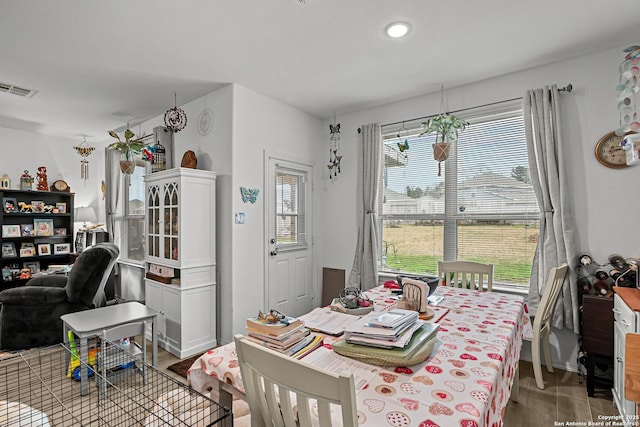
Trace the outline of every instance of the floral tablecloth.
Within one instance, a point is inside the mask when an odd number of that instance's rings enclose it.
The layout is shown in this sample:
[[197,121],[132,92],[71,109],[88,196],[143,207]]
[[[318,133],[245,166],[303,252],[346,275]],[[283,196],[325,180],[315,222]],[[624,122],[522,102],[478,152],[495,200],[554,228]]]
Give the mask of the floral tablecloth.
[[[445,427],[502,426],[503,413],[507,405],[519,357],[523,337],[531,328],[522,297],[494,292],[481,292],[440,286],[434,294],[445,297],[435,309],[434,321],[441,323],[436,345],[430,357],[420,364],[408,367],[382,368],[377,376],[357,393],[359,425],[367,426],[396,426]],[[218,379],[232,385],[242,391],[242,382],[234,343],[230,343],[209,351],[194,362],[188,372],[188,383],[199,392],[216,387]],[[366,292],[374,302],[376,310],[386,310],[395,303],[388,289],[378,287]],[[328,348],[338,338],[326,336],[323,345]]]

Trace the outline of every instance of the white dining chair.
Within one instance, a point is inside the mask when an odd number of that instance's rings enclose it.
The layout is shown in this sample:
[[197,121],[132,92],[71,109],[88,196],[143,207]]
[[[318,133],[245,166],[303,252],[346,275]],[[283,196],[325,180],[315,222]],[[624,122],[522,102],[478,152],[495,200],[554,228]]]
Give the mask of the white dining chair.
[[282,354],[252,342],[242,335],[235,335],[234,339],[243,383],[251,414],[251,426],[256,427],[268,426],[307,427],[312,425],[312,414],[318,418],[320,427],[333,425],[329,405],[340,407],[340,426],[358,426],[354,380],[353,374],[336,374],[319,369],[309,364]]
[[493,272],[494,268],[493,264],[486,264],[469,261],[438,261],[438,276],[440,280],[440,285],[450,286],[467,289],[471,289],[492,292]]
[[538,389],[545,389],[541,366],[540,347],[542,341],[547,371],[553,373],[550,349],[550,342],[549,337],[551,325],[550,324],[554,307],[561,289],[568,270],[568,265],[564,263],[559,266],[551,269],[551,270],[532,324],[533,334],[532,345],[532,362],[534,370],[534,375]]

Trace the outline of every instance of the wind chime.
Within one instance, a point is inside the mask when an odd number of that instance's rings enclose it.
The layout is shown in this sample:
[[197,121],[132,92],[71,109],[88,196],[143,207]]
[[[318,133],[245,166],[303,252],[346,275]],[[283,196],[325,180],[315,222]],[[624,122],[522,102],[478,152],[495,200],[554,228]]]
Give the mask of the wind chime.
[[619,66],[619,82],[616,87],[618,103],[618,107],[620,114],[620,126],[615,132],[618,136],[622,136],[631,131],[636,132],[640,132],[640,106],[636,102],[636,95],[640,90],[640,83],[638,80],[640,77],[640,46],[635,45],[624,49],[625,59]]
[[81,161],[81,179],[84,180],[84,186],[86,186],[86,182],[89,178],[89,163],[87,159],[88,156],[91,155],[95,148],[86,142],[86,138],[87,137],[83,136],[83,142],[77,146],[73,147],[82,158]]
[[342,157],[340,147],[340,124],[335,123],[336,119],[334,113],[334,123],[329,125],[330,129],[330,136],[329,161],[328,165],[329,173],[329,178],[332,179],[332,175],[337,178],[337,174],[341,172],[340,165]]
[[177,107],[177,96],[174,92],[174,108],[168,109],[164,116],[165,126],[174,133],[178,132],[182,130],[186,127],[187,123],[187,117],[185,112],[181,109]]

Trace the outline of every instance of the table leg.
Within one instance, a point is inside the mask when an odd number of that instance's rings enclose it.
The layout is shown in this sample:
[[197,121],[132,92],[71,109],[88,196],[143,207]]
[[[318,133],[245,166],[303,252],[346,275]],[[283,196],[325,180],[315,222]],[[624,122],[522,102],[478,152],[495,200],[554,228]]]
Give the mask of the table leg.
[[592,353],[588,352],[587,355],[587,391],[589,397],[594,397],[595,393],[595,359]]
[[87,377],[88,369],[88,347],[87,338],[85,337],[80,339],[80,371],[81,393],[83,396],[88,394],[88,375]]
[[156,322],[157,320],[157,316],[153,316],[152,319],[152,362],[154,367],[157,367],[158,359],[157,351],[158,347],[157,332],[157,326]]

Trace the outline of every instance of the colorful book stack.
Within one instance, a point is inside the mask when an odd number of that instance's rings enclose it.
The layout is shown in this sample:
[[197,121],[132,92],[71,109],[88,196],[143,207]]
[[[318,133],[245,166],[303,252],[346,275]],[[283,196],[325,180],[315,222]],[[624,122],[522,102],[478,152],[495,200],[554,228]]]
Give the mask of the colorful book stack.
[[302,353],[299,357],[302,357],[311,351],[308,347],[316,342],[316,334],[311,335],[308,329],[304,327],[304,322],[298,319],[288,317],[275,323],[270,323],[262,322],[254,318],[247,319],[248,339],[273,350],[295,357]]

